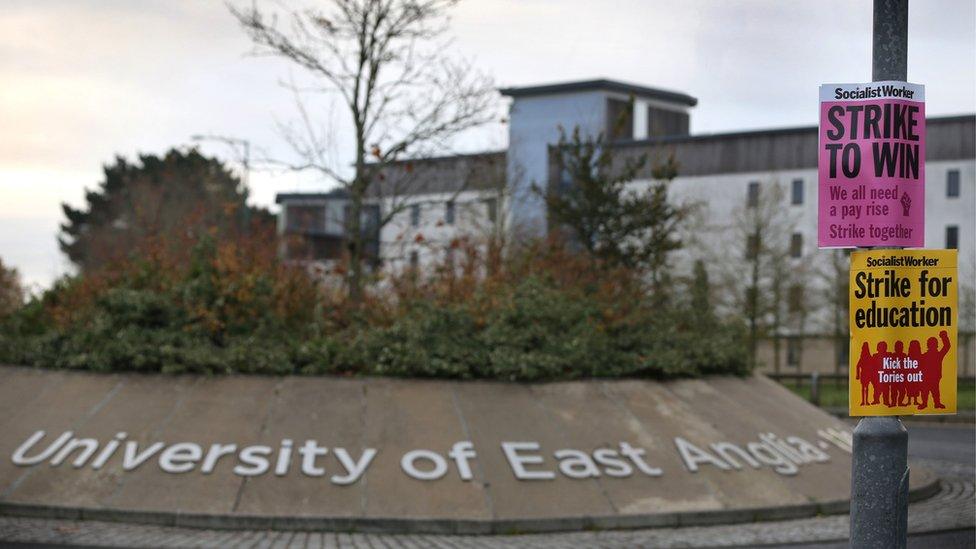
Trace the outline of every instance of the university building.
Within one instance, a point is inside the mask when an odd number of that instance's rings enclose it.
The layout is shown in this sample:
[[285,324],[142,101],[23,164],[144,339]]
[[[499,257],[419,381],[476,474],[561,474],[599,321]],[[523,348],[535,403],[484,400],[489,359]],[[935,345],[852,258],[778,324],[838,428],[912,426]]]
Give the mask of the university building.
[[[847,372],[847,311],[832,310],[831,292],[838,274],[847,275],[844,251],[817,251],[817,126],[692,135],[689,117],[698,100],[686,94],[608,80],[593,80],[499,90],[510,99],[508,150],[406,161],[388,170],[373,191],[363,222],[370,244],[367,253],[376,268],[391,269],[416,268],[451,261],[456,238],[503,234],[513,237],[544,234],[549,228],[543,199],[534,189],[564,185],[557,146],[561,129],[579,128],[584,135],[606,134],[618,159],[645,155],[650,160],[633,186],[637,191],[650,185],[652,166],[672,156],[678,163],[678,175],[670,185],[670,198],[677,203],[692,205],[694,213],[683,234],[686,245],[676,258],[676,277],[689,272],[694,261],[704,260],[714,285],[735,297],[747,289],[740,273],[749,266],[756,243],[742,229],[743,221],[761,209],[772,210],[768,238],[778,238],[786,258],[788,279],[783,288],[783,314],[774,331],[780,335],[763,344],[759,356],[766,370],[781,372]],[[976,260],[976,115],[927,118],[925,247],[959,249],[960,280],[973,282]],[[283,252],[287,259],[325,268],[342,254],[347,196],[341,191],[322,193],[285,193],[275,199],[281,206],[278,230],[287,237]],[[974,375],[973,326],[965,308],[961,308],[959,375]],[[724,305],[737,306],[733,297]],[[378,226],[385,215],[391,220]]]

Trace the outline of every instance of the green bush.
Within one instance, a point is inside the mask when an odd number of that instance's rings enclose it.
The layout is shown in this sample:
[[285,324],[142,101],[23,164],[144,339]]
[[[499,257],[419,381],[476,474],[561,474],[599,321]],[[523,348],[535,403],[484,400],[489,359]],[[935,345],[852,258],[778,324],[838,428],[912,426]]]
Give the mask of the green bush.
[[[421,290],[370,310],[339,310],[324,299],[316,302],[286,288],[273,276],[259,272],[239,273],[214,267],[215,248],[202,246],[185,272],[163,279],[145,265],[101,285],[92,280],[68,279],[0,322],[0,362],[53,368],[116,371],[220,374],[224,373],[366,375],[463,379],[548,380],[600,377],[648,377],[661,379],[709,374],[742,374],[747,372],[746,332],[739,323],[719,320],[713,314],[702,314],[702,305],[675,299],[665,305],[644,295],[638,285],[617,284],[613,277],[562,278],[544,270],[476,284],[459,296]],[[282,294],[292,299],[288,309],[277,306]]]

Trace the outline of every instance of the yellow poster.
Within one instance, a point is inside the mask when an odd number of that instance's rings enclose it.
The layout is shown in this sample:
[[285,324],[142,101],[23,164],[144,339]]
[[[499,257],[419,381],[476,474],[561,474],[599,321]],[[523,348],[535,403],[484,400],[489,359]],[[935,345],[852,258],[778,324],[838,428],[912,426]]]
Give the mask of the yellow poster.
[[931,414],[951,414],[956,413],[958,294],[957,250],[871,250],[853,252],[851,256],[850,283],[850,373],[849,408],[851,416],[877,416]]

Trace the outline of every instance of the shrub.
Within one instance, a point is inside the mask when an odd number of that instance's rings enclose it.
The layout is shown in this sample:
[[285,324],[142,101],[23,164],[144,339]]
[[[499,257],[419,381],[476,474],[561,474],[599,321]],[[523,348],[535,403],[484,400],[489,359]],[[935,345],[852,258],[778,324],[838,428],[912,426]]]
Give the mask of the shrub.
[[639,274],[623,268],[608,268],[551,243],[539,243],[505,259],[497,270],[480,269],[474,249],[460,246],[471,261],[462,269],[439,268],[427,276],[404,272],[385,281],[386,291],[376,291],[356,308],[313,282],[303,272],[281,265],[274,256],[237,242],[217,243],[204,237],[179,258],[151,251],[105,270],[59,281],[52,289],[0,322],[0,361],[64,369],[156,372],[367,375],[467,379],[543,380],[631,376],[661,378],[747,372],[743,326],[703,313],[693,300],[673,299],[666,305],[648,296]]

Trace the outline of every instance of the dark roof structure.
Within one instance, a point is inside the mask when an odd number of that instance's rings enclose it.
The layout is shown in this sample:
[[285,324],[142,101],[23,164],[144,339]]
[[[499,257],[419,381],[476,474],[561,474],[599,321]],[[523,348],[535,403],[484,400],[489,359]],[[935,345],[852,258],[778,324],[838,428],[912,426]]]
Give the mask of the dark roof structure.
[[276,194],[275,199],[275,204],[280,204],[287,201],[306,200],[342,199],[347,198],[349,194],[347,190],[340,188],[325,192],[317,192],[305,193],[301,192],[281,193]]
[[[402,160],[389,164],[381,171],[379,179],[367,191],[367,196],[372,199],[381,199],[423,194],[454,193],[467,190],[474,191],[499,190],[504,188],[506,179],[506,151],[487,151],[485,152]],[[327,192],[295,193],[280,193],[276,195],[275,203],[348,198],[348,191],[340,188]]]
[[683,93],[637,85],[608,79],[596,79],[523,87],[509,87],[499,89],[500,94],[515,98],[592,91],[611,91],[648,99],[653,99],[690,106],[697,106],[698,99]]
[[[617,152],[615,162],[647,153],[651,161],[645,168],[647,177],[654,162],[672,154],[678,162],[680,176],[693,176],[817,168],[818,134],[816,126],[797,127],[682,136],[672,136],[617,142],[612,145]],[[373,198],[439,193],[500,189],[504,187],[506,175],[506,151],[486,152],[401,161],[387,167],[380,183],[371,189],[369,195]],[[927,117],[926,159],[930,161],[976,158],[976,115]],[[276,202],[325,198],[342,198],[346,196],[342,188],[325,193],[284,193],[276,195]],[[558,166],[550,167],[550,179],[559,175]],[[550,162],[556,162],[555,146],[550,146]]]
[[[678,163],[680,176],[693,176],[816,168],[819,136],[817,125],[799,127],[684,136],[670,136],[614,143],[614,148],[618,153],[615,161],[646,154],[652,162],[673,154]],[[930,117],[926,119],[926,160],[931,161],[964,159],[976,157],[976,114],[962,116]],[[651,165],[644,167],[649,174]]]
[[387,166],[382,172],[379,180],[372,185],[368,193],[372,198],[389,198],[397,196],[442,193],[453,193],[465,190],[473,191],[500,190],[505,187],[506,177],[506,151],[491,151],[479,153],[406,160],[399,161]]

